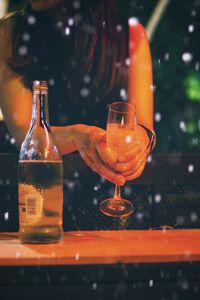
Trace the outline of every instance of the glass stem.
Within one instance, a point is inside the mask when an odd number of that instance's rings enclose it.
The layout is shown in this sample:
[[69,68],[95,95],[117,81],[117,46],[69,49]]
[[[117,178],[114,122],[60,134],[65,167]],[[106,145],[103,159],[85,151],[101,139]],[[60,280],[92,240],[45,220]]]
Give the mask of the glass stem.
[[117,185],[115,185],[114,200],[116,202],[120,202],[121,200],[121,187]]

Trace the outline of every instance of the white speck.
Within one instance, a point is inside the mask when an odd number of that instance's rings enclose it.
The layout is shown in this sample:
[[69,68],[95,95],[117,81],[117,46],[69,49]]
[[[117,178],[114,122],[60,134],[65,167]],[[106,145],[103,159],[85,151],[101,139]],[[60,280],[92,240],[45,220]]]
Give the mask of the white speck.
[[78,253],[76,253],[75,258],[76,261],[80,259],[80,254]]
[[179,126],[182,131],[182,132],[186,132],[187,128],[186,129],[186,125],[184,121],[180,121]]
[[196,222],[198,218],[197,214],[195,213],[197,212],[193,212],[190,214],[190,218],[192,222]]
[[10,141],[11,144],[15,144],[15,142],[16,142],[14,138],[11,138]]
[[191,13],[192,16],[196,16],[196,11],[194,10],[192,10]]
[[57,27],[60,28],[62,27],[63,23],[62,21],[58,21],[57,23]]
[[196,62],[195,65],[195,70],[198,71],[200,70],[200,63],[198,62]]
[[71,181],[68,181],[67,185],[70,190],[74,189],[75,185],[75,182]]
[[22,55],[22,56],[27,54],[27,47],[25,46],[20,46],[18,50],[19,54]]
[[74,19],[73,18],[69,18],[68,20],[68,24],[69,26],[73,26],[74,24]]
[[156,122],[160,122],[161,120],[161,114],[159,113],[155,113],[155,116],[154,117]]
[[50,86],[54,86],[55,84],[55,80],[52,78],[49,79],[49,84]]
[[147,160],[148,163],[152,162],[152,155],[148,155]]
[[6,185],[10,185],[10,180],[8,179],[5,181]]
[[82,88],[80,92],[81,96],[83,97],[87,97],[89,94],[90,93],[88,88]]
[[156,89],[156,85],[150,85],[150,88],[154,93]]
[[36,19],[34,15],[29,15],[27,19],[27,20],[30,25],[34,25],[36,23]]
[[132,26],[137,25],[139,21],[138,20],[136,17],[132,17],[130,18],[129,18],[128,22],[130,26]]
[[194,167],[191,163],[188,167],[188,172],[191,173],[194,171]]
[[189,288],[189,284],[188,281],[184,280],[182,283],[182,288],[183,290],[187,290]]
[[130,135],[126,136],[125,141],[128,145],[129,144],[132,142],[132,137],[133,136]]
[[154,199],[156,203],[160,203],[161,202],[161,198],[162,198],[160,194],[156,194]]
[[194,24],[193,26],[192,24],[188,26],[188,30],[189,32],[193,32],[194,30]]
[[154,283],[152,278],[149,282],[149,287],[152,287]]
[[119,24],[116,26],[116,30],[119,32],[123,31],[122,30],[122,26],[123,25]]
[[125,100],[127,99],[127,93],[125,89],[121,89],[120,91],[120,95],[124,101]]
[[93,283],[92,285],[92,289],[95,290],[97,289],[97,283]]
[[144,214],[142,212],[138,212],[136,215],[136,218],[139,220],[143,220]]
[[164,60],[167,61],[168,61],[170,56],[169,53],[165,53]]
[[100,177],[100,179],[101,183],[105,183],[106,181],[107,180],[103,177]]
[[185,53],[183,53],[182,56],[182,60],[187,63],[190,62],[191,62],[191,61],[193,57],[193,55],[191,53],[187,52]]
[[97,205],[98,203],[98,201],[95,197],[93,200],[93,205]]
[[4,215],[4,219],[6,222],[9,218],[9,212],[5,212]]
[[70,34],[70,29],[71,28],[67,27],[65,29],[65,34],[68,35]]
[[22,37],[23,41],[29,41],[30,39],[30,34],[28,33],[23,33]]
[[90,76],[86,75],[83,77],[83,81],[87,84],[90,83],[91,79]]
[[125,63],[128,67],[130,64],[130,59],[128,58],[126,58]]
[[79,173],[77,172],[75,172],[74,175],[75,178],[78,178],[79,177]]
[[159,60],[158,58],[158,64],[162,63],[161,62],[160,58]]
[[131,193],[131,187],[127,185],[126,185],[124,189],[124,193],[127,195],[130,195]]
[[192,138],[191,143],[193,146],[197,146],[199,143],[198,138]]
[[94,190],[97,191],[98,190],[98,186],[94,186]]
[[149,195],[148,198],[148,203],[151,204],[152,204],[152,195]]
[[73,5],[74,9],[79,9],[81,5],[79,1],[73,1]]
[[183,224],[185,220],[183,216],[178,216],[177,218],[176,216],[176,220],[178,224],[179,225],[183,225]]

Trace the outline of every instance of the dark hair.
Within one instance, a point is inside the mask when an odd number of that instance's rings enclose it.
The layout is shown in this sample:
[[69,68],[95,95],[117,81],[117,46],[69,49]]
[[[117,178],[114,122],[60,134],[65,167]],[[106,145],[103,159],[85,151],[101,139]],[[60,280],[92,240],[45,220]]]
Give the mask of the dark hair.
[[[37,71],[39,70],[41,78],[46,80],[47,72],[45,68],[53,70],[54,74],[47,74],[50,77],[60,73],[65,74],[65,78],[72,78],[76,79],[81,76],[80,72],[81,68],[87,73],[93,70],[96,83],[103,82],[105,91],[110,91],[115,84],[126,82],[125,61],[127,50],[127,44],[124,32],[117,17],[115,0],[92,0],[81,0],[81,9],[79,10],[72,5],[73,1],[64,1],[62,8],[63,17],[56,23],[48,11],[42,12],[38,12],[32,11],[29,5],[19,12],[15,14],[16,22],[13,34],[12,51],[12,56],[8,60],[9,66],[16,72],[24,77],[25,84],[30,87],[32,80],[38,77]],[[75,23],[74,26],[69,27],[68,22],[73,19]],[[65,31],[67,25],[71,30],[68,37]],[[37,67],[43,64],[43,69]]]

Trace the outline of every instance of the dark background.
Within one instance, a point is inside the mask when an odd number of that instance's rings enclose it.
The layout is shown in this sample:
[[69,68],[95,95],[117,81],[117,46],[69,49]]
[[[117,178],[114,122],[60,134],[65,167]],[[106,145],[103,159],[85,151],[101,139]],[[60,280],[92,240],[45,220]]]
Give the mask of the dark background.
[[[155,96],[155,113],[154,117],[157,136],[157,143],[155,151],[160,153],[177,152],[188,152],[192,153],[199,152],[200,148],[200,76],[199,72],[200,66],[199,34],[200,20],[200,0],[192,0],[188,1],[176,0],[170,0],[168,5],[158,24],[152,37],[150,45],[152,54]],[[136,17],[146,27],[150,18],[159,1],[153,0],[149,1],[145,0],[118,0],[119,9],[120,13],[128,19],[130,17]],[[21,1],[17,0],[9,0],[9,12],[20,6]],[[12,152],[12,145],[4,148],[2,152]],[[189,55],[189,61],[184,61],[184,55]],[[4,132],[0,132],[1,139],[3,139]],[[7,134],[7,140],[9,139]]]

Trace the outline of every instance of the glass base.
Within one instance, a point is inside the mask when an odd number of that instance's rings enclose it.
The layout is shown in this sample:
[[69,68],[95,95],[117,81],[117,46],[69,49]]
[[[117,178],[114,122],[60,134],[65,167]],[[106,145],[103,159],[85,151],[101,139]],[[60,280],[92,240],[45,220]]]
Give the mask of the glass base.
[[101,202],[99,207],[100,207],[101,212],[106,215],[112,217],[125,217],[133,213],[134,209],[134,208],[133,204],[129,201],[124,199],[121,199],[121,201],[113,201],[113,198],[109,198]]

